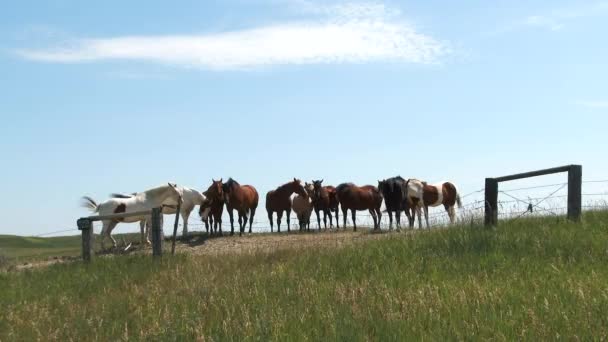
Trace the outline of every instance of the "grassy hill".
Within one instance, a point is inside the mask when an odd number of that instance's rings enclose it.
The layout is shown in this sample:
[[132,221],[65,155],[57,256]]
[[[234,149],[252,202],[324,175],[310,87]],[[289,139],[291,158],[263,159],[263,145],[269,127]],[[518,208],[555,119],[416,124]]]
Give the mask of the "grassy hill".
[[68,256],[79,255],[81,246],[81,236],[75,236],[49,237],[46,238],[40,237],[29,237],[9,235],[0,235],[0,253],[12,259],[24,260],[52,256]]
[[146,256],[98,258],[89,266],[79,263],[58,265],[38,270],[0,274],[0,340],[86,340],[150,339],[155,340],[247,340],[359,340],[450,339],[543,340],[554,339],[601,340],[608,336],[608,212],[585,213],[582,224],[573,224],[561,218],[523,219],[503,223],[496,229],[488,230],[481,227],[462,227],[418,232],[414,234],[392,234],[391,238],[372,240],[341,248],[319,248],[284,250],[268,253],[249,253],[227,256],[190,255],[166,256],[159,263]]

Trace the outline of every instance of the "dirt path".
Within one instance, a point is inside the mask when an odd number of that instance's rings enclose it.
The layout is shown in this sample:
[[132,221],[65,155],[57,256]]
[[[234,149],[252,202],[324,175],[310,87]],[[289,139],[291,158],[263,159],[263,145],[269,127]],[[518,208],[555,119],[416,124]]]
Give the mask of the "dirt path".
[[270,253],[278,250],[287,249],[301,249],[317,247],[330,247],[337,248],[350,245],[364,241],[374,240],[393,237],[401,236],[405,233],[391,232],[373,233],[366,229],[359,229],[356,233],[351,230],[345,231],[328,231],[304,233],[278,234],[255,234],[241,237],[235,236],[229,236],[208,239],[204,241],[198,241],[194,240],[190,245],[186,244],[180,244],[178,250],[196,255],[221,255],[245,253],[254,253],[265,252]]
[[[176,251],[182,253],[189,253],[195,255],[227,255],[255,253],[271,253],[276,251],[288,249],[325,248],[339,248],[367,241],[403,236],[412,231],[383,231],[379,233],[374,233],[368,229],[362,228],[355,232],[351,229],[344,231],[327,230],[319,232],[315,230],[307,233],[293,232],[289,233],[259,234],[245,235],[241,237],[237,235],[210,238],[194,237],[188,242],[179,242],[176,246]],[[13,266],[15,270],[23,270],[41,268],[60,263],[70,263],[81,259],[78,257],[54,257],[44,260],[37,260]],[[135,245],[133,253],[151,254],[151,247],[139,249]],[[171,242],[165,241],[165,253],[169,253]],[[123,257],[120,255],[110,254],[95,257]]]

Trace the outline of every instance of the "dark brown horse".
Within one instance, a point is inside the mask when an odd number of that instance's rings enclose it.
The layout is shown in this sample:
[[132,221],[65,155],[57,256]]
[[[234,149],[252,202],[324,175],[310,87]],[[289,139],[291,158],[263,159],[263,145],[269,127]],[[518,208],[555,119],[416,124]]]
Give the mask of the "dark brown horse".
[[224,196],[222,179],[216,181],[212,179],[212,183],[209,187],[203,194],[207,197],[207,201],[206,205],[201,205],[200,207],[199,214],[205,225],[208,234],[211,227],[211,235],[218,233],[218,227],[219,229],[219,234],[223,236],[222,225],[222,218],[224,207]]
[[234,235],[234,227],[233,210],[237,210],[239,216],[238,220],[240,230],[239,235],[244,234],[249,214],[249,233],[252,233],[252,225],[256,210],[258,206],[259,196],[257,191],[252,185],[245,185],[241,186],[238,182],[231,178],[229,178],[227,182],[223,184],[224,197],[227,209],[229,214],[231,226],[231,235]]
[[375,186],[369,185],[359,187],[352,183],[342,183],[336,189],[337,195],[344,217],[344,228],[346,228],[347,213],[349,208],[351,211],[354,230],[356,232],[356,210],[369,210],[370,213],[374,221],[374,229],[380,229],[381,213],[380,207],[381,207],[383,199],[382,193]]
[[336,188],[332,186],[322,186],[323,180],[313,180],[313,186],[314,190],[312,198],[313,207],[317,218],[319,229],[321,229],[319,212],[323,211],[324,215],[323,220],[325,229],[327,229],[327,218],[329,215],[330,224],[330,228],[333,227],[332,213],[330,212],[335,211],[336,223],[338,229],[339,227],[339,205],[336,194]]
[[290,221],[291,207],[292,203],[289,197],[294,193],[304,197],[308,197],[307,193],[300,180],[294,178],[293,181],[280,186],[277,189],[269,191],[266,196],[266,208],[271,227],[271,232],[273,232],[273,212],[277,212],[277,220],[278,232],[280,232],[281,219],[284,211],[286,212],[287,224],[288,233],[290,230]]

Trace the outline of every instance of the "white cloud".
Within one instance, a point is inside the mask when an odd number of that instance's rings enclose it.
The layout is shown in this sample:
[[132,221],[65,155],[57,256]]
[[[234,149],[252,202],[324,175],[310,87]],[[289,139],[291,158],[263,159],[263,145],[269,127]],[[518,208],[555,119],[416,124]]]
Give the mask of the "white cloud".
[[531,15],[523,19],[489,33],[489,35],[500,34],[523,29],[528,28],[546,29],[552,31],[557,31],[561,30],[574,20],[596,16],[604,15],[608,13],[608,1],[601,1],[599,2],[587,3],[579,5],[578,7],[569,7],[555,9],[542,14]]
[[599,109],[604,109],[608,108],[608,100],[603,100],[605,101],[600,100],[596,100],[588,101],[590,100],[586,100],[584,101],[577,101],[577,104],[581,105],[588,108]]
[[445,45],[432,37],[419,32],[400,17],[399,13],[389,11],[382,5],[372,4],[317,6],[307,1],[306,11],[317,14],[317,20],[298,21],[222,33],[191,35],[123,36],[92,39],[82,39],[69,42],[67,46],[41,49],[21,49],[16,52],[24,58],[39,61],[69,63],[111,60],[125,60],[146,61],[181,66],[214,69],[238,69],[272,65],[338,63],[359,63],[379,61],[394,61],[412,63],[436,63],[448,50]]

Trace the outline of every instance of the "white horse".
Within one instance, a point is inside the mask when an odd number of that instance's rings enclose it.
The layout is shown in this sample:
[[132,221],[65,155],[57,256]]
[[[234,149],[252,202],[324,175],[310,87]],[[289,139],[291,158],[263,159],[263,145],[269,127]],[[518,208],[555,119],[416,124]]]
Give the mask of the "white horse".
[[443,205],[448,214],[451,224],[455,224],[456,216],[455,205],[457,204],[460,209],[462,207],[461,198],[455,185],[450,182],[445,182],[433,185],[427,183],[416,179],[410,179],[406,182],[407,192],[407,199],[412,211],[412,217],[410,221],[410,227],[413,227],[416,216],[418,212],[419,228],[422,228],[421,208],[424,208],[424,212],[427,228],[430,228],[428,216],[428,206],[434,207]]
[[[181,201],[183,196],[183,190],[173,183],[166,184],[134,195],[127,198],[112,198],[104,202],[99,204],[89,197],[83,197],[83,206],[102,216],[106,215],[122,213],[129,213],[150,210],[153,208],[161,207],[163,203],[170,199],[176,201]],[[131,223],[141,221],[146,221],[151,222],[151,215],[136,216],[113,220],[106,220],[102,221],[103,226],[101,233],[101,246],[103,250],[106,237],[112,241],[114,248],[117,245],[116,240],[111,236],[111,232],[119,222]]]
[[305,183],[305,189],[308,195],[309,196],[304,196],[298,195],[294,196],[292,200],[292,209],[296,214],[299,222],[300,232],[304,229],[310,230],[310,220],[313,209],[313,205],[311,199],[314,191],[313,184]]
[[[182,194],[182,203],[180,212],[183,222],[183,236],[188,236],[188,225],[189,217],[195,206],[201,205],[207,201],[206,196],[198,191],[187,187],[180,187]],[[176,213],[177,209],[177,202],[174,198],[169,198],[163,202],[162,214],[172,215]],[[149,225],[146,220],[140,220],[140,228],[142,236],[142,243],[144,243],[144,226],[145,228],[145,243],[150,244],[149,237],[150,236]],[[130,198],[137,195],[137,192],[130,195],[124,194],[111,194],[111,198]]]

